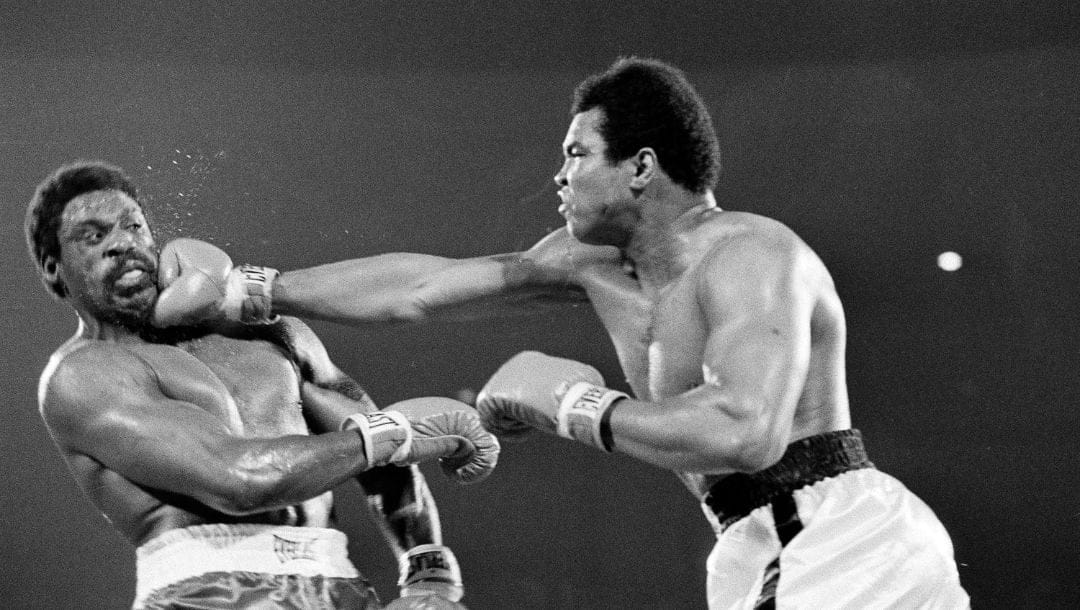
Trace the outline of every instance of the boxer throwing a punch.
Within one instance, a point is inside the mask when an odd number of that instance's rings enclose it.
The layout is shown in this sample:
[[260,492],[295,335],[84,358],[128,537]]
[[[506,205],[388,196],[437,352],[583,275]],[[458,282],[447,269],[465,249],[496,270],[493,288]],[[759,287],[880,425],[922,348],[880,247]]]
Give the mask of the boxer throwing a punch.
[[[821,608],[911,607],[962,608],[970,603],[959,581],[950,537],[931,509],[894,478],[874,468],[851,421],[845,377],[846,328],[843,309],[829,272],[811,249],[787,227],[766,217],[719,208],[712,190],[719,171],[718,143],[705,105],[680,70],[661,62],[631,58],[583,81],[575,92],[570,126],[563,143],[564,164],[555,177],[567,225],[524,253],[458,260],[394,253],[283,273],[258,292],[276,312],[354,323],[388,320],[422,320],[476,304],[477,316],[491,311],[490,298],[507,307],[530,308],[528,296],[588,298],[608,332],[634,397],[609,389],[593,366],[534,352],[519,354],[500,367],[481,392],[476,403],[489,429],[507,436],[537,429],[584,443],[602,451],[623,453],[674,472],[700,500],[718,538],[707,564],[709,608],[792,607]],[[235,297],[156,313],[160,324],[200,316],[238,316]]]

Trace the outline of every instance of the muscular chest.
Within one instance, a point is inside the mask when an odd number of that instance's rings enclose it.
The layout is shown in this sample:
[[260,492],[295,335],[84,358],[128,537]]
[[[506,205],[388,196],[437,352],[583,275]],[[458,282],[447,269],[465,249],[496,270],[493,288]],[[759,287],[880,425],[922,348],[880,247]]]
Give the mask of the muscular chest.
[[652,400],[681,393],[700,384],[702,380],[701,366],[706,333],[702,316],[691,282],[677,282],[668,289],[649,296],[639,289],[636,294],[622,293],[622,303],[608,302],[597,304],[597,309],[611,336],[621,363],[629,383],[639,397]]
[[228,403],[242,427],[244,436],[275,436],[285,433],[306,433],[306,428],[300,409],[299,380],[295,366],[280,348],[270,342],[258,340],[242,340],[213,335],[182,342],[178,346],[199,361],[209,372],[208,385],[225,394],[219,400]]

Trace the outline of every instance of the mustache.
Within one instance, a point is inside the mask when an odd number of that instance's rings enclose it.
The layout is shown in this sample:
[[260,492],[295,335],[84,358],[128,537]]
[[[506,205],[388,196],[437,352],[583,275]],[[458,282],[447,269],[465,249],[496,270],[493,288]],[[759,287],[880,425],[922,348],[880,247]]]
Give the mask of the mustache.
[[111,284],[118,280],[123,274],[133,269],[141,269],[147,272],[156,282],[157,268],[157,260],[144,253],[135,251],[131,251],[121,256],[106,276],[106,281]]

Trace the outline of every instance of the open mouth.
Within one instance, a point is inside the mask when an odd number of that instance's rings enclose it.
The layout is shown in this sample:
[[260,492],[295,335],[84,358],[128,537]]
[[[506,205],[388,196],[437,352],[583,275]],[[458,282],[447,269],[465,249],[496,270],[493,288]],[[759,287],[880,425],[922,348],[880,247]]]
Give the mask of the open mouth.
[[129,286],[134,286],[142,283],[149,274],[144,270],[140,268],[136,268],[125,272],[116,279],[114,283],[118,286],[124,287]]
[[122,294],[129,294],[143,290],[156,284],[153,267],[142,260],[134,258],[125,261],[118,265],[109,275],[108,280],[115,290]]

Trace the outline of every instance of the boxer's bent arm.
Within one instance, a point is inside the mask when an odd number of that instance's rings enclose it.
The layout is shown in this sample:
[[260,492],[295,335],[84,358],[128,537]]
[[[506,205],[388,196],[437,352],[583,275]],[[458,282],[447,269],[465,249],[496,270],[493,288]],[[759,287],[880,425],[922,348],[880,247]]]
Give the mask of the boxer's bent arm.
[[[395,555],[399,557],[409,549],[422,544],[441,544],[441,532],[437,509],[422,473],[415,465],[402,467],[389,465],[366,470],[355,477],[364,492],[374,519]],[[301,370],[302,381],[301,390],[306,418],[312,428],[318,431],[334,431],[346,417],[358,411],[373,412],[378,408],[358,383],[333,364],[320,339],[306,324],[293,318],[283,317],[281,321],[287,333],[287,343]]]
[[[356,478],[362,487],[377,524],[383,532],[394,553],[398,555],[419,544],[441,544],[441,535],[436,507],[421,471],[415,466],[401,467],[389,465],[370,469],[358,474]],[[306,382],[301,389],[306,417],[315,429],[335,430],[345,418],[359,411],[368,412],[376,410],[371,400],[353,401],[333,389]]]
[[703,360],[704,384],[682,394],[654,403],[623,399],[611,413],[610,424],[617,450],[671,470],[700,473],[755,472],[779,460],[789,440],[795,409],[805,383],[810,359],[810,324],[815,292],[801,266],[806,264],[795,247],[760,242],[760,238],[750,237],[736,241],[713,253],[700,269],[698,304],[704,312],[708,335]]
[[534,312],[538,304],[584,301],[584,292],[572,285],[564,274],[519,253],[460,259],[409,253],[392,253],[350,260],[282,273],[273,284],[272,297],[274,312],[350,324],[378,322],[412,322],[432,320],[464,320]]
[[367,469],[361,437],[351,431],[312,436],[293,435],[269,439],[241,438],[231,433],[224,422],[197,405],[162,395],[153,372],[140,359],[118,348],[107,355],[108,362],[77,351],[61,362],[48,383],[41,412],[52,434],[66,449],[88,456],[135,483],[188,496],[222,513],[243,515],[296,504],[316,496]]

